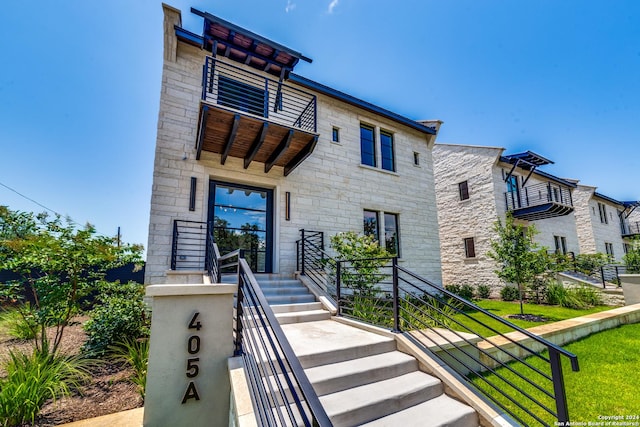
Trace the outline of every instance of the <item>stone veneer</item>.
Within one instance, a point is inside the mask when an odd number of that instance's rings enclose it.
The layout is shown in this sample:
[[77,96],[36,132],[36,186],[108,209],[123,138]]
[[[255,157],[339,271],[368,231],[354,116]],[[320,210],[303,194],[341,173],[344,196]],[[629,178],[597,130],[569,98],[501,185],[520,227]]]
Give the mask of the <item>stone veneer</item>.
[[[486,255],[491,249],[491,240],[497,238],[493,224],[499,219],[503,221],[506,214],[505,192],[507,188],[503,177],[511,170],[511,165],[500,163],[503,148],[437,143],[433,149],[440,236],[443,277],[443,284],[475,285],[484,284],[491,286],[495,295],[504,284],[495,274],[496,262]],[[551,250],[555,249],[554,236],[566,237],[567,251],[578,253],[579,247],[575,215],[572,213],[565,216],[531,222],[519,221],[524,225],[534,224],[538,232],[534,239],[540,246],[544,246]],[[476,258],[465,258],[464,239],[470,237],[475,239]],[[469,200],[460,200],[458,183],[468,180]],[[549,182],[539,175],[533,174],[527,182],[527,187]],[[528,175],[528,171],[517,168],[513,173],[519,177],[519,182]]]
[[[283,168],[275,167],[268,173],[264,173],[264,165],[253,162],[247,170],[243,168],[242,159],[230,158],[221,166],[219,154],[203,152],[200,161],[195,160],[195,146],[201,90],[202,70],[206,52],[176,40],[174,25],[181,25],[180,12],[165,5],[165,50],[153,180],[145,284],[164,284],[170,264],[173,219],[207,221],[209,180],[217,180],[274,189],[274,272],[293,273],[296,267],[296,242],[301,228],[325,232],[327,237],[341,231],[363,232],[363,209],[398,214],[400,240],[401,264],[435,282],[441,283],[440,255],[432,151],[435,137],[378,115],[317,93],[318,142],[313,154],[288,176],[283,177]],[[394,134],[396,173],[360,165],[360,123],[375,126],[378,144],[380,128]],[[197,178],[196,206],[194,212],[188,209],[191,176]],[[284,217],[286,191],[291,193],[291,214],[288,222]],[[340,128],[340,143],[331,142],[332,127]],[[414,165],[414,152],[419,154],[420,164]]]

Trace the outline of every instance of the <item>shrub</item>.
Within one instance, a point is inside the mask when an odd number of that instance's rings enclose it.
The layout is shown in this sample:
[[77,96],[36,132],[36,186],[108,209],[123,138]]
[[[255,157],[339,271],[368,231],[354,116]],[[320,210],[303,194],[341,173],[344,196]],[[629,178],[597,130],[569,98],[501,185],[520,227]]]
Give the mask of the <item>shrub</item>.
[[36,338],[37,328],[37,323],[28,303],[21,309],[11,308],[6,310],[0,314],[0,321],[5,327],[9,335],[20,340],[28,340]]
[[548,304],[555,305],[562,305],[566,301],[567,295],[567,289],[560,283],[556,282],[549,285],[546,290],[546,299]]
[[9,359],[4,368],[7,373],[5,378],[0,379],[0,419],[5,427],[19,425],[27,422],[33,424],[35,419],[45,402],[49,399],[55,400],[63,396],[68,396],[71,389],[78,389],[82,382],[89,378],[89,374],[85,367],[87,362],[77,357],[52,356],[47,350],[35,350],[31,355],[9,352]]
[[608,258],[606,254],[600,253],[594,254],[580,254],[576,256],[575,261],[575,269],[580,272],[587,275],[592,275],[596,273],[601,267],[608,263]]
[[471,301],[474,296],[474,288],[470,285],[464,284],[466,285],[457,285],[445,285],[445,289],[451,292],[464,299]]
[[569,308],[582,309],[602,304],[602,300],[600,292],[596,289],[587,285],[571,288],[566,288],[560,283],[556,282],[548,286],[546,298],[548,303],[554,305],[558,305]]
[[130,282],[126,284],[112,283],[104,283],[102,291],[98,298],[101,303],[90,312],[91,319],[84,324],[88,337],[83,350],[90,355],[100,355],[104,354],[117,343],[135,339],[148,335],[148,328],[143,299],[143,286],[134,282]]
[[601,295],[599,291],[593,287],[588,285],[585,285],[569,289],[569,293],[586,306],[586,307],[600,305],[602,304],[602,299]]
[[140,396],[144,399],[145,395],[147,371],[149,351],[149,339],[139,339],[135,340],[127,339],[117,345],[111,347],[111,352],[115,360],[123,362],[130,366],[134,372],[131,380],[137,387]]
[[449,328],[453,322],[452,317],[458,313],[457,308],[457,303],[451,299],[441,296],[437,297],[425,293],[422,298],[412,298],[402,299],[400,307],[401,326],[402,330],[422,329],[429,327]]
[[488,299],[490,296],[491,292],[491,288],[487,285],[482,284],[477,286],[477,295],[479,299]]
[[640,274],[640,239],[636,238],[632,241],[628,251],[623,258],[624,261],[627,268],[627,273],[632,274]]
[[505,286],[505,287],[501,289],[500,294],[501,298],[505,301],[514,301],[519,299],[519,291],[517,287],[509,286]]

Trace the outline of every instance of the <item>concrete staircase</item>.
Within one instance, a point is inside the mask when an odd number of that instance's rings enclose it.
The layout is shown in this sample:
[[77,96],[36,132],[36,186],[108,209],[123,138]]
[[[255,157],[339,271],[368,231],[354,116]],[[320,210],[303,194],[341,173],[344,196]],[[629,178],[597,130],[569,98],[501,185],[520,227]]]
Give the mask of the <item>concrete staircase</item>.
[[322,320],[302,323],[283,324],[283,330],[331,420],[335,426],[369,425],[374,426],[430,426],[477,427],[479,423],[477,413],[470,407],[444,394],[442,381],[419,370],[417,359],[396,350],[396,343],[393,337],[380,335],[331,320]]

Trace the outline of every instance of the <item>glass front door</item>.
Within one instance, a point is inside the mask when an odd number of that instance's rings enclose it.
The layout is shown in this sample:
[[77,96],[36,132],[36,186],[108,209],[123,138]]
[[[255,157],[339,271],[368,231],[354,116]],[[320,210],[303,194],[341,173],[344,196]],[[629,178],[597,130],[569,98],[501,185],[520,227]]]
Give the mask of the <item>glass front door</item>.
[[209,224],[213,231],[213,238],[222,255],[237,249],[244,249],[246,259],[253,271],[257,273],[272,272],[272,250],[273,234],[272,230],[273,214],[273,191],[271,190],[212,181],[210,182]]

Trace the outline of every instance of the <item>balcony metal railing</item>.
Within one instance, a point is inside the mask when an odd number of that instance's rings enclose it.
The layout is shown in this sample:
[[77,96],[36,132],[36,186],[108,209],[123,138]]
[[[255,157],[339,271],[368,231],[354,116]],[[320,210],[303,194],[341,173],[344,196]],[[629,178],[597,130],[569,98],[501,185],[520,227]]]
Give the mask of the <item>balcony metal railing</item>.
[[622,234],[623,236],[627,236],[640,235],[640,222],[636,221],[634,222],[630,222],[624,221],[622,227]]
[[294,87],[249,71],[212,57],[206,57],[203,73],[203,83],[202,100],[250,115],[264,119],[293,128],[297,128],[309,132],[317,133],[317,100],[316,96]]
[[171,260],[171,270],[199,270],[204,271],[207,250],[206,246],[207,236],[207,223],[203,222],[182,220],[174,220],[173,225],[173,234]]
[[523,208],[538,206],[550,203],[555,203],[567,206],[573,206],[570,188],[549,182],[545,184],[544,183],[536,184],[512,191],[508,191],[504,193],[507,210],[511,211]]

